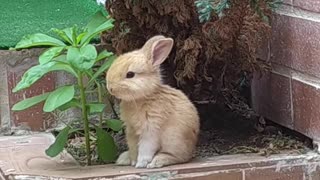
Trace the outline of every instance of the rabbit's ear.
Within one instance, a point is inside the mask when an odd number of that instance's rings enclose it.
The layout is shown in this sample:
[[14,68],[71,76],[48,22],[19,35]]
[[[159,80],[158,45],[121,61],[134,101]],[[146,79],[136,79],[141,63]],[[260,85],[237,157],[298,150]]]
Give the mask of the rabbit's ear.
[[151,51],[151,56],[152,64],[155,66],[157,66],[163,63],[163,61],[167,58],[171,51],[173,46],[173,39],[169,38],[167,38],[159,40],[154,43],[153,44]]
[[173,46],[173,39],[164,37],[159,35],[160,36],[155,36],[149,39],[142,48],[147,57],[151,62],[152,60],[152,65],[157,66],[161,64],[167,58],[171,51]]

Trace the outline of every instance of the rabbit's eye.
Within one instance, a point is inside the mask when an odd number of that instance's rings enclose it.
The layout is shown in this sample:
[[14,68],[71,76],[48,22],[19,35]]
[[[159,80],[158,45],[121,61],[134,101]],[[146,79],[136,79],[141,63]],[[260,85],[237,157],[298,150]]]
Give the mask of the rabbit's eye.
[[135,73],[130,71],[128,73],[127,71],[126,78],[133,78],[135,75]]

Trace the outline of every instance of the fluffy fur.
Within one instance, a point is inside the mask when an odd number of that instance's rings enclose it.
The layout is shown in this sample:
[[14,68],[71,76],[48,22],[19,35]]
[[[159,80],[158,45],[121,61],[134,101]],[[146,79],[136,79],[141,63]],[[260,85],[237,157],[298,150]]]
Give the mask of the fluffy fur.
[[[129,150],[121,154],[116,163],[119,165],[131,165],[137,168],[156,168],[174,164],[188,162],[191,158],[197,142],[199,130],[199,117],[195,107],[186,96],[181,91],[165,85],[161,83],[160,65],[167,57],[172,49],[173,41],[171,38],[166,38],[163,36],[155,36],[148,40],[142,48],[122,55],[117,58],[108,71],[106,77],[107,83],[107,87],[110,93],[121,100],[120,109],[121,118],[124,122],[126,129],[126,139],[128,144]],[[130,78],[126,77],[128,72],[134,72],[134,77]]]

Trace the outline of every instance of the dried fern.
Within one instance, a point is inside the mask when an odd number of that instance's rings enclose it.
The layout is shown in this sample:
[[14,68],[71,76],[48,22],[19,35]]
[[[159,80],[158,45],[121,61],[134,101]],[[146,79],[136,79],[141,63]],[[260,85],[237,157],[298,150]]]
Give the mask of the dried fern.
[[[194,101],[200,102],[205,101],[216,102],[220,104],[224,104],[228,107],[241,111],[246,109],[237,107],[247,103],[241,97],[238,82],[245,72],[249,80],[252,71],[262,71],[267,65],[257,60],[256,55],[262,40],[270,35],[270,25],[266,22],[271,16],[271,12],[280,5],[280,0],[147,0],[119,0],[115,1],[107,1],[106,6],[111,15],[116,21],[112,32],[102,34],[102,42],[110,45],[117,54],[121,54],[141,47],[147,39],[154,35],[159,34],[174,38],[175,42],[174,48],[167,61],[163,65],[164,81],[172,86],[180,88]],[[130,31],[124,31],[124,29],[130,29]]]

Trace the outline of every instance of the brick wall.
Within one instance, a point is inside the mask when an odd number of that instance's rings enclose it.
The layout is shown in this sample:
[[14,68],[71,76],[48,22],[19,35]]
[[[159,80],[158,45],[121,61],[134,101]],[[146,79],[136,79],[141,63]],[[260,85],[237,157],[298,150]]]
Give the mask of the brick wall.
[[26,111],[14,112],[10,110],[13,105],[18,102],[25,98],[32,97],[32,96],[41,94],[44,92],[52,91],[55,86],[55,74],[48,74],[33,86],[23,91],[16,93],[12,93],[12,90],[19,81],[20,81],[21,77],[26,70],[37,63],[38,56],[42,49],[35,49],[31,50],[26,50],[14,52],[15,51],[10,51],[0,50],[0,70],[1,74],[0,79],[0,95],[0,116],[1,128],[9,128],[21,126],[35,130],[44,130],[48,128],[52,122],[47,122],[50,118],[50,114],[44,114],[42,111],[42,105],[38,105],[31,108]]
[[280,124],[302,133],[318,141],[320,140],[320,0],[284,0],[285,4],[274,14],[272,21],[272,37],[263,45],[262,52],[258,54],[263,60],[270,61],[272,65],[272,71],[261,78],[257,75],[254,76],[252,87],[252,105],[257,112],[270,119]]
[[38,56],[44,50],[35,48],[35,49],[16,51],[0,50],[0,133],[1,135],[1,130],[5,132],[9,132],[13,129],[39,131],[43,131],[55,127],[59,127],[64,124],[60,121],[60,118],[64,122],[71,120],[80,115],[76,110],[71,110],[65,113],[56,114],[56,112],[50,113],[45,113],[42,111],[43,103],[41,103],[25,110],[16,112],[11,110],[12,106],[16,103],[24,99],[52,91],[59,86],[72,83],[74,81],[69,74],[61,72],[50,73],[46,75],[29,88],[12,94],[12,90],[20,80],[25,71],[38,63]]
[[[68,84],[73,84],[77,81],[70,74],[63,72],[54,72],[46,75],[29,88],[12,94],[12,90],[20,80],[25,71],[38,63],[38,58],[40,54],[44,49],[36,48],[18,51],[0,50],[0,134],[10,132],[13,130],[21,130],[44,131],[48,129],[64,127],[66,123],[79,118],[81,114],[79,109],[73,109],[63,112],[57,112],[45,113],[42,111],[43,107],[43,103],[32,107],[22,111],[15,112],[11,110],[12,106],[16,103],[26,98],[32,97],[43,93],[52,91],[57,87]],[[104,49],[104,46],[96,45],[98,52]],[[88,99],[95,100],[96,96],[88,96]],[[111,109],[107,107],[106,109],[106,113],[111,113]]]

